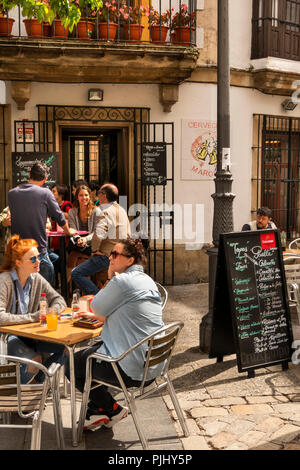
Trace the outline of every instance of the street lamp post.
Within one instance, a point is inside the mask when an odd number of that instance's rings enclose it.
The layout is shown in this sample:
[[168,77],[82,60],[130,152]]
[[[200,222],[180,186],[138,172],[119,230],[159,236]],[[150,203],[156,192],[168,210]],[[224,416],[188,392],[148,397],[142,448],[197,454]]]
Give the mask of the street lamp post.
[[218,58],[217,111],[217,170],[215,180],[215,192],[212,196],[214,203],[213,230],[213,248],[206,251],[209,257],[209,312],[204,316],[200,325],[200,349],[204,352],[209,353],[212,327],[212,314],[214,294],[214,288],[217,262],[219,234],[233,231],[233,200],[235,196],[231,193],[232,187],[232,176],[230,170],[230,165],[224,165],[224,154],[230,155],[230,76],[229,53],[229,15],[228,0],[218,0]]

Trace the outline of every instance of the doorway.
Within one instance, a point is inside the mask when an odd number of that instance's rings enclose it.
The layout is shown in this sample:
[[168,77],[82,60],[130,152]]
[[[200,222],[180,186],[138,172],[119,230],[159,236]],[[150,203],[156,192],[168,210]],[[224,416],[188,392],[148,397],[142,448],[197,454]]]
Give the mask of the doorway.
[[119,189],[120,194],[127,195],[127,181],[124,177],[126,174],[125,170],[128,166],[125,162],[127,151],[122,128],[114,129],[101,128],[97,129],[72,129],[62,129],[63,176],[63,180],[71,189],[71,185],[74,180],[82,179],[88,182],[97,181],[101,185],[107,182],[115,184]]

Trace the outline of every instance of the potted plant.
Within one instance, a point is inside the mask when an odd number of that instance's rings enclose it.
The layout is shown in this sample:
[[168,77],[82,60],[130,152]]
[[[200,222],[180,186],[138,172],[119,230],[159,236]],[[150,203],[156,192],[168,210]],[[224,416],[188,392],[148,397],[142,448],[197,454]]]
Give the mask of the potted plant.
[[[0,36],[10,36],[12,30],[13,24],[15,20],[13,18],[9,18],[8,15],[8,10],[14,7],[14,2],[6,2],[7,6],[4,6],[2,0],[0,3]],[[8,4],[11,3],[11,5]]]
[[166,10],[165,12],[161,13],[151,8],[151,9],[146,8],[146,16],[148,16],[150,36],[153,43],[154,42],[161,43],[166,41],[166,39],[169,28],[171,17],[171,12],[174,10]]
[[89,7],[84,7],[80,10],[81,14],[81,18],[79,21],[76,26],[77,32],[77,36],[78,38],[87,39],[91,39],[93,32],[95,20],[94,19],[98,11],[94,10],[93,10]]
[[115,38],[118,26],[118,19],[120,14],[118,9],[116,0],[111,0],[105,2],[103,6],[98,13],[98,19],[99,39],[114,40]]
[[132,7],[124,3],[120,8],[120,15],[121,21],[123,25],[125,33],[125,39],[135,41],[140,41],[143,31],[144,27],[141,23],[142,18],[146,13],[146,8],[141,6]]
[[192,34],[195,30],[195,12],[190,12],[186,4],[181,4],[179,10],[172,19],[171,27],[173,32],[172,36],[172,40],[174,43],[178,43],[186,45],[190,45],[192,38]]

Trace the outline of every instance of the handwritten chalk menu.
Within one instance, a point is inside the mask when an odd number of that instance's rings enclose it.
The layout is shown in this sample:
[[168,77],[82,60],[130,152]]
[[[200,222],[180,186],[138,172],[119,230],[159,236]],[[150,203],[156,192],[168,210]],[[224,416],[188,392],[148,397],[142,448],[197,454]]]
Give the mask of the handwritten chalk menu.
[[149,143],[142,143],[142,183],[145,185],[166,185],[167,176],[166,175],[166,143],[151,142]]
[[292,353],[291,346],[293,339],[287,295],[285,276],[282,258],[279,231],[264,230],[266,231],[252,231],[224,234],[220,238],[217,267],[213,315],[212,336],[210,357],[219,357],[236,352],[239,372],[248,371],[249,376],[253,376],[253,369],[282,362],[285,369],[291,358]]
[[49,168],[49,175],[45,185],[51,187],[59,178],[58,169],[59,171],[58,160],[58,152],[12,152],[12,169],[13,187],[21,183],[28,182],[29,172],[32,166],[37,162],[42,162],[46,164]]

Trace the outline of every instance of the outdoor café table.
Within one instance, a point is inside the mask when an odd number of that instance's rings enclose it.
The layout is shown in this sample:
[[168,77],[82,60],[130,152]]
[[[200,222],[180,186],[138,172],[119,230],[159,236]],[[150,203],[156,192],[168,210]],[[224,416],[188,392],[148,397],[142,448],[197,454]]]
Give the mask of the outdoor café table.
[[[65,240],[67,236],[64,231],[47,231],[47,237],[59,237],[59,253],[60,263],[61,285],[61,293],[65,300],[68,305],[69,303],[69,296],[67,280],[67,271],[66,248],[66,244]],[[77,231],[78,235],[86,235],[90,232],[84,231]]]
[[61,319],[58,323],[57,331],[48,331],[47,327],[41,326],[38,322],[33,323],[19,324],[4,326],[0,326],[0,340],[4,353],[7,354],[7,335],[14,335],[23,337],[65,345],[69,353],[70,371],[70,398],[71,408],[72,430],[72,440],[73,446],[78,446],[76,422],[76,402],[75,381],[74,358],[74,351],[77,345],[85,341],[99,336],[102,330],[102,326],[96,329],[89,329],[73,326],[72,319],[70,318],[63,318],[63,315],[70,314],[71,309],[67,308],[62,315]]

